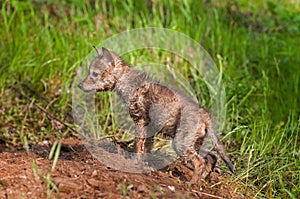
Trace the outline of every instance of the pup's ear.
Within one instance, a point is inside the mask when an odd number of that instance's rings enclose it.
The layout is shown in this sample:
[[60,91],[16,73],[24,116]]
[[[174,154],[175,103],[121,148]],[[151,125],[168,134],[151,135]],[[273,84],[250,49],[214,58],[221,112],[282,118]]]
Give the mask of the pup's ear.
[[113,65],[114,61],[112,56],[109,50],[103,47],[102,50],[102,54],[103,58],[108,65]]
[[99,56],[102,56],[102,52],[95,46],[92,47],[96,50],[96,51]]

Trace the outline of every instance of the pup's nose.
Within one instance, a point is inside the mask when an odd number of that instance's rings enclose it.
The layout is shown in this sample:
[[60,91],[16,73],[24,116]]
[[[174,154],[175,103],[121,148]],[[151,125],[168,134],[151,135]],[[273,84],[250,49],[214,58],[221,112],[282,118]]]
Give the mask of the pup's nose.
[[82,82],[78,84],[78,86],[81,90],[82,89]]

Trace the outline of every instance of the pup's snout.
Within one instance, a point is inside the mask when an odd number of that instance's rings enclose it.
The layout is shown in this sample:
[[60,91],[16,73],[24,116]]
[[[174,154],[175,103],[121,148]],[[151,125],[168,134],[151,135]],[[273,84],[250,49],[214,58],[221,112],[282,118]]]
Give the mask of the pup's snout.
[[83,90],[83,86],[81,81],[78,85],[79,88]]

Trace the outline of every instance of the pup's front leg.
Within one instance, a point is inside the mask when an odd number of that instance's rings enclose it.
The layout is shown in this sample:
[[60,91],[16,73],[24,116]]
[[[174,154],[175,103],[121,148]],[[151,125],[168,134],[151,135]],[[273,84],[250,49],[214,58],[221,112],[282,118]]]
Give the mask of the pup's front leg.
[[147,134],[147,128],[145,127],[137,127],[136,129],[135,146],[136,151],[137,155],[137,161],[139,162],[143,160],[143,155],[147,153],[151,153],[151,152],[153,145],[154,140],[154,136],[150,135]]

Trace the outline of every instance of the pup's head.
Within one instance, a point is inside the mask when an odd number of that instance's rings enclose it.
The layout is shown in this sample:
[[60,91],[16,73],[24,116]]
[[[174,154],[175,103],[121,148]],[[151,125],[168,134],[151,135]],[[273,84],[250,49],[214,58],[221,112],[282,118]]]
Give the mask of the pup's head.
[[106,48],[102,48],[102,50],[97,49],[94,45],[95,50],[97,51],[98,55],[92,62],[89,67],[88,74],[86,78],[78,85],[79,88],[86,92],[98,91],[102,91],[113,90],[122,71],[120,70],[122,66],[116,66],[115,63],[114,57],[116,57],[116,55],[112,53],[108,50]]

